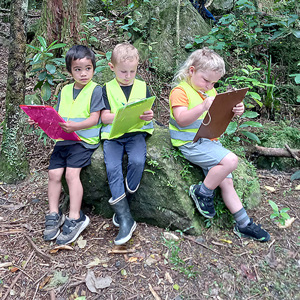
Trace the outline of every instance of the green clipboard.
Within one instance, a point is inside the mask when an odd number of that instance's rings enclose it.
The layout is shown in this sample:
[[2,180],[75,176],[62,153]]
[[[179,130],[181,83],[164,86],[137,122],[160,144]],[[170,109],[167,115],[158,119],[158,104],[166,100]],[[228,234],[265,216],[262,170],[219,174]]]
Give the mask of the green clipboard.
[[122,107],[119,108],[116,113],[113,121],[112,126],[109,137],[111,139],[119,137],[133,129],[137,129],[142,127],[146,121],[140,119],[140,115],[141,115],[146,111],[151,110],[153,104],[156,97],[151,95],[151,97],[128,103]]

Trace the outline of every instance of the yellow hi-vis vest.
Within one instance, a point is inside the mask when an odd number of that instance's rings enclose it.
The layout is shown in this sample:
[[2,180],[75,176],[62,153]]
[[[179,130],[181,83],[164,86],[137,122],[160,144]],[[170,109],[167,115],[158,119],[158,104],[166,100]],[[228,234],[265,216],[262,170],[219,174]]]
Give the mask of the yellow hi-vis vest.
[[[171,101],[169,100],[170,109],[169,132],[170,130],[171,141],[173,146],[178,147],[187,143],[192,142],[207,112],[204,112],[196,121],[189,125],[184,127],[179,126],[174,117],[173,112]],[[189,102],[188,109],[191,109],[196,106],[202,103],[204,101],[199,94],[185,81],[181,81],[177,87],[181,87],[185,92],[188,98]],[[205,93],[209,96],[215,96],[217,91],[213,88]]]
[[[116,79],[114,79],[107,83],[106,84],[106,88],[107,98],[109,102],[110,106],[110,113],[116,113],[116,111],[127,103],[139,100],[145,98],[147,93],[146,82],[136,79],[134,81],[130,95],[128,101],[127,100],[119,84]],[[144,125],[140,128],[136,129],[132,129],[128,132],[146,132],[152,134],[154,129],[152,121],[145,121]],[[112,124],[103,124],[101,130],[101,139],[108,139]]]
[[[66,121],[82,122],[83,121],[90,117],[90,106],[92,95],[94,89],[97,85],[97,83],[90,81],[87,85],[83,87],[76,99],[73,100],[73,91],[74,83],[67,85],[62,89],[61,94],[61,99],[58,112],[62,118]],[[76,131],[81,140],[89,144],[98,144],[100,141],[100,135],[101,121],[99,118],[98,124],[89,128]]]

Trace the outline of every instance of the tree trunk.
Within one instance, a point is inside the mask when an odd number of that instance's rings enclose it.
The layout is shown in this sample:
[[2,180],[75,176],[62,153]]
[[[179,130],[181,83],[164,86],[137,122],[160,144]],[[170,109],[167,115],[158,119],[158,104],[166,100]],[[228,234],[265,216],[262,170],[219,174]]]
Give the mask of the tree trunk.
[[6,98],[6,111],[1,152],[0,169],[0,178],[6,182],[11,183],[25,178],[28,172],[28,163],[25,154],[26,153],[23,138],[23,133],[24,127],[20,122],[20,110],[19,105],[24,103],[25,93],[25,56],[26,40],[25,23],[28,6],[28,0],[16,0],[11,2],[10,24],[10,44],[8,62],[8,72]]
[[294,158],[299,161],[300,157],[300,149],[290,149],[286,144],[286,149],[280,148],[271,148],[259,146],[251,147],[249,147],[245,150],[249,153],[251,153],[259,156],[278,157],[287,157]]
[[43,35],[46,40],[48,45],[54,41],[62,42],[70,45],[83,43],[79,40],[83,37],[79,34],[82,30],[81,24],[85,21],[86,17],[85,17],[87,6],[87,0],[44,0],[43,3],[41,23],[40,29],[38,35]]

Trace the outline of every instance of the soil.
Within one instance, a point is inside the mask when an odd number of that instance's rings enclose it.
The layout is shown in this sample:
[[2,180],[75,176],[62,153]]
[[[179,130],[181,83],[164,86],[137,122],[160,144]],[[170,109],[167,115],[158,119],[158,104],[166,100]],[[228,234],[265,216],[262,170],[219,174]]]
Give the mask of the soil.
[[[247,211],[256,223],[260,223],[271,235],[271,241],[264,243],[239,238],[233,234],[232,230],[216,227],[204,228],[202,236],[187,236],[181,232],[174,232],[139,222],[132,239],[124,246],[115,247],[113,241],[118,231],[113,225],[112,221],[86,211],[92,222],[75,242],[68,247],[58,249],[53,242],[45,242],[42,237],[45,213],[48,209],[47,198],[47,166],[53,144],[49,142],[45,146],[33,132],[26,136],[26,142],[30,164],[30,173],[26,180],[14,185],[0,182],[0,299],[125,299],[177,299],[300,299],[299,272],[300,265],[299,248],[299,180],[291,181],[292,172],[281,172],[274,170],[258,170],[263,198],[258,208]],[[296,219],[290,227],[281,230],[270,216],[273,211],[267,200],[274,200],[281,210],[286,207],[290,208],[289,214]],[[1,44],[0,54],[2,58],[0,88],[1,123],[5,115],[5,101],[8,48]],[[166,123],[166,114],[161,113],[160,122]],[[161,96],[162,102],[168,96]]]

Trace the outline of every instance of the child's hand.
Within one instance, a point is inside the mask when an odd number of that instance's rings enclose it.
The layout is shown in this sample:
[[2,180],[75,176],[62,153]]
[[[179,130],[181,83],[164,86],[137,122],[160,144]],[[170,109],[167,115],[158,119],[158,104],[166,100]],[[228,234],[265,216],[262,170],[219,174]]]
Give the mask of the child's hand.
[[243,102],[240,102],[242,103],[238,103],[235,107],[233,107],[232,111],[234,114],[234,116],[238,116],[236,115],[241,116],[244,112],[245,108]]
[[205,99],[203,103],[205,110],[206,111],[208,111],[213,102],[215,98],[214,96],[212,96],[205,98]]
[[72,121],[68,121],[65,123],[60,122],[58,123],[63,130],[68,133],[71,133],[75,131],[76,129],[76,125],[79,123]]
[[34,130],[36,128],[38,127],[38,123],[33,120],[30,118],[28,118],[27,121],[31,127],[32,125]]
[[145,121],[150,121],[152,120],[154,115],[152,110],[148,110],[150,111],[145,111],[143,115],[140,115],[140,119],[144,120]]

